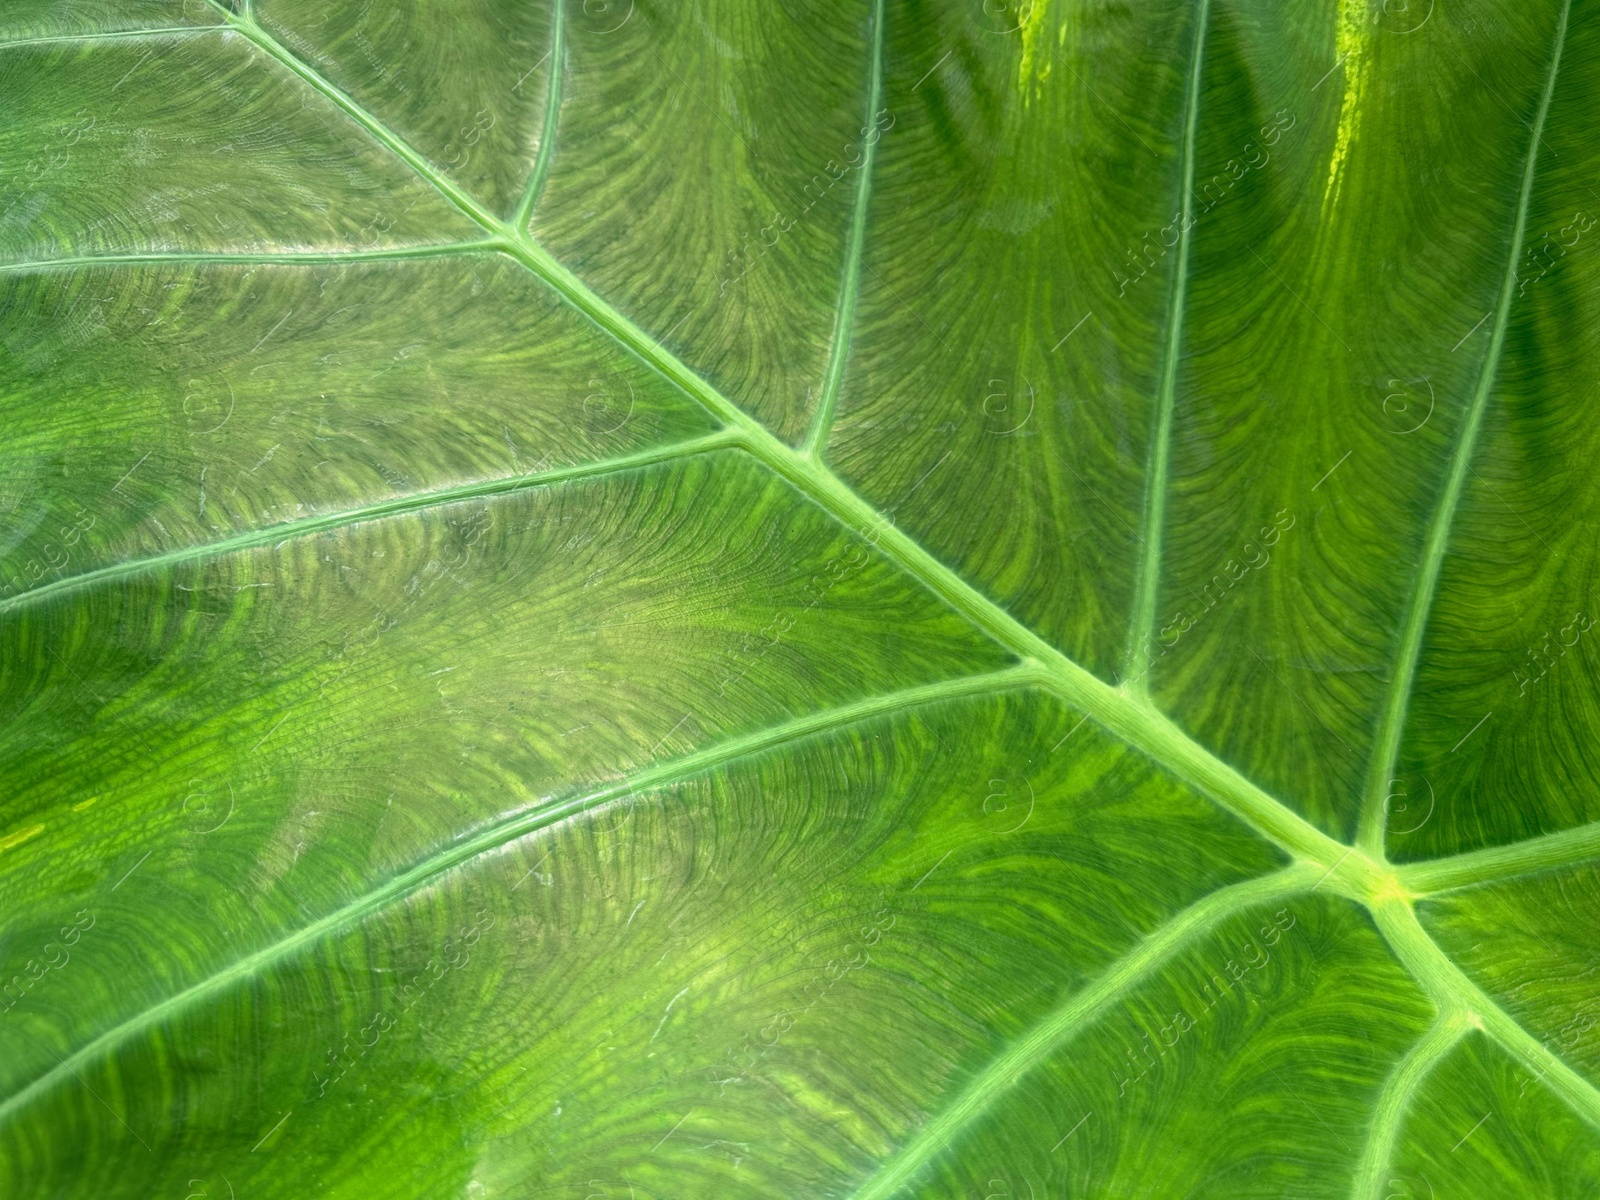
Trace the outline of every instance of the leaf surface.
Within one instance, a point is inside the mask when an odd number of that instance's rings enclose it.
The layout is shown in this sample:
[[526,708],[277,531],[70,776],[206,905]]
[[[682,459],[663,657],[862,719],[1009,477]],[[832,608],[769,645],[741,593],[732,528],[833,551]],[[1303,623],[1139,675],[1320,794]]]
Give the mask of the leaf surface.
[[0,401],[9,434],[0,455],[0,1166],[8,1195],[47,1197],[1257,1197],[1590,1196],[1600,1182],[1600,1055],[1594,1035],[1596,800],[1590,365],[1595,356],[1594,16],[1587,3],[1435,4],[854,0],[376,3],[24,0],[0,14]]

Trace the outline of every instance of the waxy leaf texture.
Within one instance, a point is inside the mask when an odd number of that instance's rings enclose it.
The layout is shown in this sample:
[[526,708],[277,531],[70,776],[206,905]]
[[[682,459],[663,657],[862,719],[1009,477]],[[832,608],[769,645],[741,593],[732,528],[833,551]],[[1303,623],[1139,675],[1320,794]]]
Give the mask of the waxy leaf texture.
[[1600,1195],[1600,547],[1600,227],[1600,4],[1556,0],[4,0],[0,24],[0,1194],[25,1200],[537,1200],[967,1200],[1546,1200]]

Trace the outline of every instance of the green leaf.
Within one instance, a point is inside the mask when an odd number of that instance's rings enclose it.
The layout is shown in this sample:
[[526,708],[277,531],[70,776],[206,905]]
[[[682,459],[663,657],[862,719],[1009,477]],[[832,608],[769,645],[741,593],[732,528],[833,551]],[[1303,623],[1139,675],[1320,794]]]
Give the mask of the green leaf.
[[1592,1196],[1599,1186],[1600,710],[1590,377],[1600,356],[1600,196],[1590,118],[1600,95],[1600,25],[1582,3],[950,0],[381,0],[11,0],[0,15],[0,768],[0,1181],[16,1197],[838,1197],[1434,1198]]

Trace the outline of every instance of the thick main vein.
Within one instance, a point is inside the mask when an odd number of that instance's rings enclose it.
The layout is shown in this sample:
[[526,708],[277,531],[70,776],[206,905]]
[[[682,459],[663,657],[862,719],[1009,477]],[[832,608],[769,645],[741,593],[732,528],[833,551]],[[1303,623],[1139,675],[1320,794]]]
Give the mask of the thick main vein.
[[1396,872],[1401,883],[1412,894],[1422,895],[1495,882],[1540,871],[1575,865],[1600,858],[1600,821],[1511,844],[1398,866]]
[[308,84],[332,100],[466,214],[503,241],[504,248],[597,325],[742,434],[742,446],[844,525],[855,529],[889,559],[1019,657],[1041,666],[1059,692],[1113,732],[1207,793],[1272,842],[1330,872],[1333,886],[1355,893],[1371,891],[1370,863],[1360,854],[1336,842],[1195,743],[1140,698],[1106,684],[1029,629],[898,528],[821,463],[785,444],[599,295],[525,232],[498,220],[395,134],[305,63],[299,61],[256,24],[229,15],[230,23]]
[[1356,842],[1370,858],[1381,860],[1384,854],[1385,804],[1403,733],[1424,635],[1454,519],[1505,344],[1518,263],[1522,255],[1542,133],[1554,91],[1568,23],[1570,0],[1564,0],[1559,18],[1551,64],[1532,130],[1518,197],[1510,246],[1494,315],[1492,335],[1471,400],[1460,429],[1441,497],[1426,535],[1422,559],[1404,621],[1397,658],[1365,786]]
[[542,130],[534,164],[522,197],[512,218],[512,225],[520,232],[525,232],[541,194],[553,160],[562,100],[565,50],[565,25],[564,10],[568,0],[556,0],[553,4],[549,81]]
[[599,296],[538,244],[522,238],[509,249],[595,322],[744,435],[744,445],[756,457],[843,524],[854,529],[901,568],[1009,650],[1044,667],[1057,690],[1105,726],[1183,778],[1201,788],[1265,836],[1296,855],[1329,868],[1352,856],[1349,870],[1358,870],[1366,860],[1327,836],[1198,745],[1147,704],[1099,679],[1022,624],[900,529],[823,465],[780,441]]
[[1539,1078],[1593,1128],[1600,1129],[1600,1092],[1523,1028],[1460,969],[1423,929],[1409,905],[1399,898],[1376,901],[1369,906],[1378,927],[1394,953],[1441,1011],[1468,1011],[1491,1037]]
[[1272,875],[1225,887],[1198,901],[1154,931],[1095,980],[1043,1018],[977,1073],[946,1107],[930,1118],[902,1149],[855,1192],[851,1200],[886,1200],[907,1184],[1002,1097],[1168,960],[1223,920],[1254,905],[1310,888],[1317,877],[1306,866],[1298,865]]
[[1463,1010],[1453,1009],[1441,1014],[1427,1032],[1411,1048],[1393,1069],[1385,1083],[1374,1110],[1351,1192],[1352,1200],[1382,1200],[1388,1194],[1385,1186],[1401,1122],[1410,1109],[1417,1091],[1433,1069],[1473,1026],[1473,1018]]
[[501,495],[629,470],[739,444],[742,435],[733,430],[724,430],[686,441],[660,446],[619,457],[405,495],[349,509],[339,510],[265,526],[209,543],[201,543],[68,576],[0,600],[0,615],[71,590],[149,572],[376,520],[474,499]]
[[681,782],[703,773],[798,740],[938,702],[989,694],[1039,682],[1037,669],[1020,667],[900,690],[801,717],[697,750],[643,769],[612,784],[578,796],[512,813],[479,829],[345,905],[109,1029],[64,1058],[0,1103],[0,1123],[7,1121],[31,1103],[125,1043],[235,985],[260,974],[320,940],[344,930],[427,886],[449,871],[502,848],[523,837],[594,812],[616,802],[631,801],[637,794]]
[[1179,236],[1166,318],[1166,337],[1157,392],[1153,407],[1150,449],[1147,466],[1143,524],[1123,676],[1125,686],[1141,696],[1147,692],[1161,569],[1172,428],[1185,312],[1193,218],[1193,187],[1202,69],[1210,0],[1200,0],[1195,13],[1195,29],[1187,78],[1181,159]]
[[851,223],[832,336],[830,354],[816,410],[802,448],[804,455],[820,457],[825,447],[834,417],[852,337],[855,309],[859,293],[866,223],[870,201],[877,142],[881,140],[881,130],[871,142],[867,141],[867,131],[874,130],[883,84],[883,51],[886,17],[884,0],[874,0],[871,22],[871,47],[866,109],[862,137],[864,146],[858,176]]

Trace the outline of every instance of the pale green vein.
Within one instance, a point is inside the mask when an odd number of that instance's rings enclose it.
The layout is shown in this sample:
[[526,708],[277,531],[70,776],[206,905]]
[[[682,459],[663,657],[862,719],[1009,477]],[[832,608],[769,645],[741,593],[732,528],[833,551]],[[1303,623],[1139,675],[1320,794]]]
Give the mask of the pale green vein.
[[[815,413],[801,452],[808,457],[822,455],[832,425],[852,339],[855,311],[859,294],[867,218],[870,202],[877,143],[882,137],[881,130],[871,142],[863,132],[862,161],[859,168],[846,256],[836,309],[829,360]],[[883,51],[886,17],[884,0],[874,0],[871,22],[871,46],[864,131],[876,131],[876,118],[883,89]]]
[[15,262],[0,262],[0,274],[108,266],[179,264],[254,265],[306,265],[393,261],[411,259],[455,256],[505,250],[504,241],[495,238],[463,242],[369,250],[290,251],[268,252],[239,251],[199,252],[183,251],[71,256],[51,259]]
[[208,0],[212,7],[223,16],[229,26],[337,106],[352,120],[403,161],[468,216],[494,234],[506,234],[509,228],[465,191],[432,165],[427,159],[330,81],[298,58],[248,16],[235,14],[217,0]]
[[1600,859],[1600,821],[1508,845],[1488,848],[1445,858],[1407,864],[1396,868],[1400,881],[1410,891],[1418,896],[1498,881],[1535,872],[1569,866]]
[[1464,417],[1444,488],[1426,536],[1421,565],[1404,621],[1395,667],[1365,787],[1356,843],[1371,857],[1380,860],[1384,857],[1385,807],[1389,784],[1400,747],[1423,639],[1454,519],[1504,347],[1532,195],[1541,136],[1554,91],[1568,23],[1570,0],[1564,0],[1558,21],[1553,56],[1533,127],[1521,182],[1507,261],[1496,306],[1492,335],[1468,409]]
[[0,52],[16,48],[50,46],[67,46],[107,41],[122,41],[171,36],[179,36],[213,32],[221,28],[220,24],[158,27],[37,37],[0,42]]
[[1140,944],[1006,1048],[970,1080],[947,1106],[934,1115],[882,1168],[854,1193],[852,1200],[885,1200],[913,1182],[923,1169],[951,1147],[968,1128],[1023,1079],[1196,938],[1214,929],[1221,921],[1248,908],[1312,887],[1316,874],[1302,865],[1221,889],[1195,903],[1147,936]]
[[1471,1013],[1483,1030],[1541,1080],[1591,1126],[1600,1130],[1600,1091],[1534,1038],[1455,965],[1422,928],[1410,906],[1401,899],[1381,900],[1370,905],[1375,921],[1397,957],[1441,1011],[1464,1010]]
[[0,1103],[0,1124],[11,1119],[29,1104],[137,1036],[289,958],[323,938],[349,928],[382,909],[413,894],[452,869],[500,849],[521,838],[650,790],[676,783],[782,745],[872,719],[944,701],[989,694],[1037,682],[1037,670],[1014,668],[887,693],[802,717],[718,743],[650,767],[593,792],[510,814],[467,836],[332,913],[313,922],[100,1034]]
[[534,164],[526,188],[513,217],[512,224],[519,233],[525,232],[543,190],[553,158],[558,131],[559,113],[562,104],[565,49],[564,11],[566,0],[553,0],[549,80],[542,130]]
[[1059,668],[1051,673],[1050,683],[1070,703],[1094,716],[1099,724],[1244,821],[1247,825],[1297,858],[1326,869],[1328,890],[1359,898],[1383,890],[1384,884],[1366,857],[1322,833],[1254,783],[1196,743],[1166,716],[1073,665],[1073,671]]
[[1440,1015],[1424,1036],[1418,1040],[1394,1068],[1385,1083],[1373,1113],[1351,1194],[1353,1200],[1383,1200],[1387,1193],[1385,1187],[1395,1145],[1403,1119],[1409,1111],[1418,1090],[1435,1066],[1443,1060],[1473,1026],[1473,1018],[1463,1010],[1453,1009]]
[[373,521],[469,500],[497,496],[635,469],[683,457],[730,447],[743,441],[739,431],[724,430],[686,441],[660,446],[619,457],[502,478],[476,481],[455,487],[409,494],[351,509],[334,511],[251,530],[218,541],[187,546],[157,555],[124,561],[59,579],[0,600],[0,615],[70,591],[143,573],[207,559]]
[[835,518],[876,546],[885,556],[1019,657],[1042,665],[1056,690],[1107,728],[1212,797],[1274,843],[1330,872],[1330,883],[1347,894],[1362,895],[1382,888],[1365,856],[1333,840],[1210,754],[1140,699],[1105,684],[1007,613],[902,531],[818,461],[786,445],[595,292],[525,232],[497,220],[388,129],[253,24],[235,22],[235,27],[337,104],[474,220],[504,238],[504,248],[593,322],[743,435],[741,445]]
[[1169,298],[1161,372],[1152,415],[1151,446],[1147,465],[1143,523],[1132,610],[1125,653],[1124,686],[1137,695],[1147,694],[1163,553],[1163,542],[1173,420],[1181,351],[1193,224],[1193,186],[1202,72],[1210,0],[1200,0],[1195,13],[1195,29],[1187,77],[1181,162],[1179,241],[1175,251],[1174,271]]
[[1060,693],[1122,739],[1130,742],[1180,777],[1199,786],[1258,831],[1293,854],[1328,868],[1348,859],[1341,878],[1360,879],[1367,860],[1321,832],[1206,751],[1149,706],[1100,680],[1028,629],[901,530],[820,463],[782,443],[601,298],[535,242],[523,240],[510,250],[605,330],[734,427],[745,431],[744,447],[846,526],[854,529],[900,567],[1012,652],[1043,665]]

